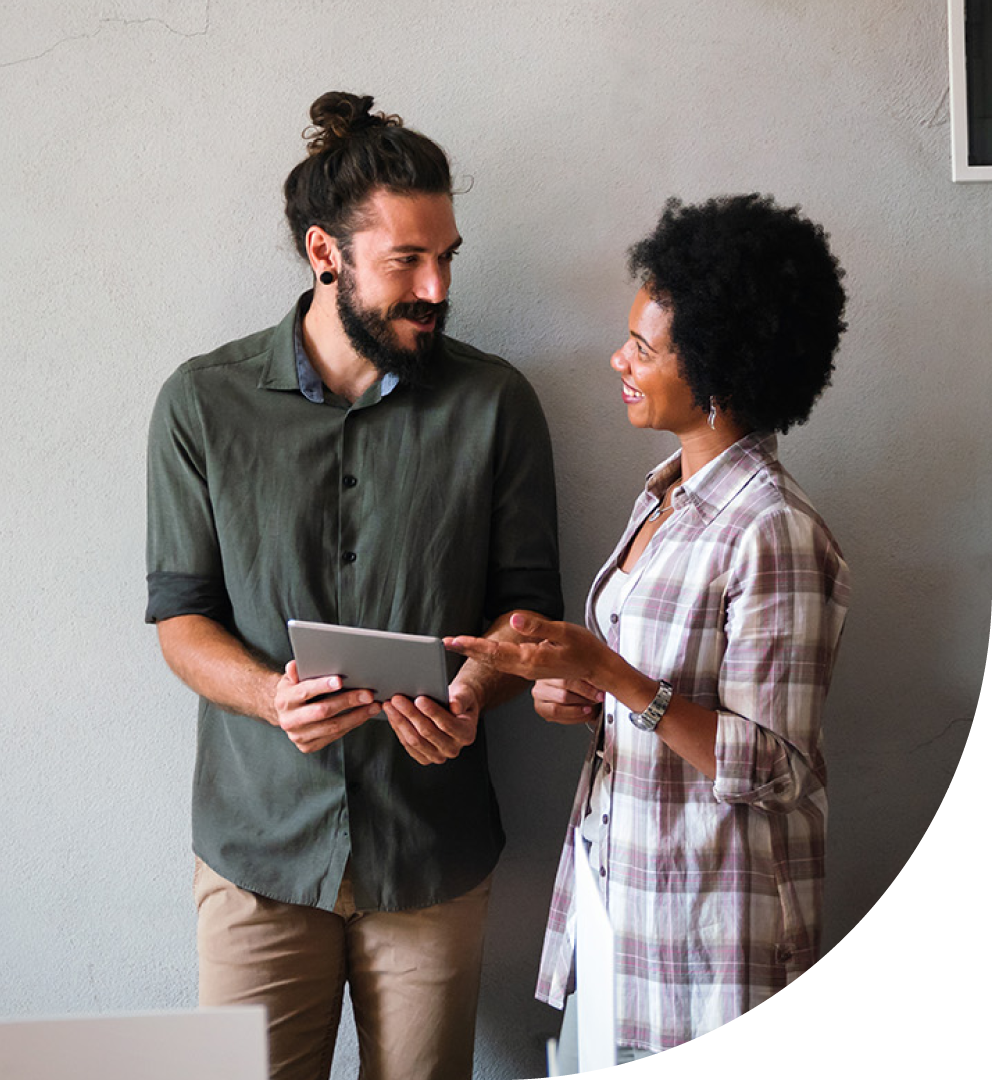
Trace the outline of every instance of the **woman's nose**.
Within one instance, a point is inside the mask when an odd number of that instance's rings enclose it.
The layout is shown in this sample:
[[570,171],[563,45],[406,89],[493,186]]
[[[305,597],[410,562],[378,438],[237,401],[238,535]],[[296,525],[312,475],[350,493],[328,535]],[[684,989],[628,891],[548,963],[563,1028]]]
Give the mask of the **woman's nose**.
[[614,370],[621,372],[626,370],[628,366],[627,353],[627,345],[630,343],[626,343],[613,353],[610,359],[610,363]]

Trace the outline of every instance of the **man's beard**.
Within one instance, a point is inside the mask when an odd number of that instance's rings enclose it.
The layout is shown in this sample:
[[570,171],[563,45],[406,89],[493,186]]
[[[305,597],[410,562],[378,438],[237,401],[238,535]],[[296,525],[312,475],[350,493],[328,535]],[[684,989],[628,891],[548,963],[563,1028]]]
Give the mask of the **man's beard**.
[[[439,356],[442,348],[442,334],[449,307],[447,300],[435,305],[426,301],[393,303],[383,314],[373,308],[363,307],[358,299],[355,278],[347,266],[342,266],[338,279],[337,310],[342,326],[355,350],[374,365],[380,375],[394,374],[401,384],[413,387],[423,385],[432,362]],[[434,330],[418,332],[415,347],[407,348],[400,345],[391,323],[395,319],[407,317],[422,318],[432,314],[436,317]]]

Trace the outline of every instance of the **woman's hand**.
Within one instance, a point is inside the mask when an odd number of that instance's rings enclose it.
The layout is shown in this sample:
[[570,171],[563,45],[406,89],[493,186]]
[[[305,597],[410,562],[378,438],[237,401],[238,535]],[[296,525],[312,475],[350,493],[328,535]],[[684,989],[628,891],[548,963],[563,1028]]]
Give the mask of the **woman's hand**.
[[510,617],[510,626],[524,641],[513,642],[462,636],[444,638],[445,647],[503,672],[532,680],[582,680],[596,689],[604,689],[610,666],[616,659],[616,654],[605,644],[584,628],[570,623],[543,619],[535,615],[517,612]]
[[550,722],[568,725],[588,722],[594,719],[599,710],[604,697],[604,693],[585,680],[546,679],[537,681],[532,688],[532,696],[535,710],[539,716]]

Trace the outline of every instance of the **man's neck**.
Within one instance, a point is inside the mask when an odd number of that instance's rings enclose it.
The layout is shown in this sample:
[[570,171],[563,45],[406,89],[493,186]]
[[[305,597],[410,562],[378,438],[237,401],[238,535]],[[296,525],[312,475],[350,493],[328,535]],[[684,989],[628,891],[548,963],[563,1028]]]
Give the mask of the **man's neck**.
[[302,328],[303,343],[308,359],[326,387],[333,393],[351,402],[357,401],[380,376],[371,362],[357,353],[345,333],[335,309],[318,303],[316,296],[303,319]]

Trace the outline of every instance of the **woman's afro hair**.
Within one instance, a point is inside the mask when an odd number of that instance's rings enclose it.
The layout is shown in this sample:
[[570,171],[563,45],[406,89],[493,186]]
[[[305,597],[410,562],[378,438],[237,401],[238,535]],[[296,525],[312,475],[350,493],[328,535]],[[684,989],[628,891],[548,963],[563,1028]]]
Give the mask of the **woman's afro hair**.
[[629,250],[629,266],[654,299],[672,308],[671,339],[680,360],[680,369],[700,407],[709,408],[711,398],[747,429],[786,432],[791,425],[804,422],[832,376],[834,352],[846,324],[842,318],[846,298],[841,282],[844,272],[830,251],[824,229],[801,215],[799,207],[780,208],[769,195],[749,194],[714,198],[697,205],[686,205],[676,198],[669,199],[655,231]]

